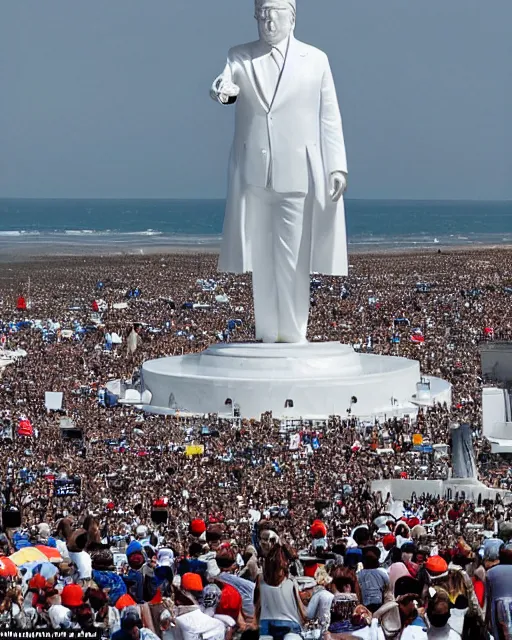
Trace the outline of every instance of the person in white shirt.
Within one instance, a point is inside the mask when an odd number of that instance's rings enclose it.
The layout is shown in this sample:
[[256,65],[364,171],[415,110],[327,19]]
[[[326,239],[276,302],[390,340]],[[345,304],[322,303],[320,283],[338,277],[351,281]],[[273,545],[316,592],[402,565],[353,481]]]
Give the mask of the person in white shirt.
[[426,616],[428,625],[427,635],[429,640],[461,640],[461,635],[454,630],[449,624],[451,616],[451,604],[447,593],[438,592],[430,598],[427,608]]

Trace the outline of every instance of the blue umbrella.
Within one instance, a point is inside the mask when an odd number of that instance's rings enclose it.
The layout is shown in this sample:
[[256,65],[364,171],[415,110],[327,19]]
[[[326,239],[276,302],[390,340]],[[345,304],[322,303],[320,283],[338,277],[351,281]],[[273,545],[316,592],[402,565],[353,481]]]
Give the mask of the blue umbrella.
[[39,562],[35,561],[24,564],[19,568],[26,569],[31,572],[32,576],[39,574],[43,576],[47,580],[52,579],[58,572],[58,568],[50,562]]

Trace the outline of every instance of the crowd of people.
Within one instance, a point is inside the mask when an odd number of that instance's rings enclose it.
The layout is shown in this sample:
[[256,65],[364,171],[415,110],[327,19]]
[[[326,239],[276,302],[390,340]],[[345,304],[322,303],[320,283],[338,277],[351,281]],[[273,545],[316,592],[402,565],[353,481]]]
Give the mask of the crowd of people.
[[[108,380],[133,377],[145,359],[202,350],[216,342],[254,340],[250,277],[216,274],[216,257],[205,254],[36,260],[5,267],[0,274],[0,333],[4,349],[25,355],[0,371],[1,477],[4,504],[0,564],[1,621],[8,628],[94,629],[117,638],[231,638],[233,634],[271,636],[276,640],[294,632],[305,638],[344,634],[359,637],[426,635],[430,637],[511,637],[511,508],[505,498],[472,502],[464,496],[413,496],[407,504],[371,491],[371,481],[403,478],[442,479],[451,476],[450,427],[454,422],[471,424],[479,478],[494,489],[510,489],[512,476],[507,460],[492,454],[481,432],[481,375],[478,344],[481,339],[510,338],[511,328],[507,318],[512,260],[506,252],[483,251],[396,255],[354,255],[348,278],[312,277],[309,340],[340,341],[360,350],[416,358],[424,373],[441,376],[453,383],[453,406],[436,406],[405,415],[364,422],[351,415],[299,420],[277,419],[266,413],[258,421],[214,414],[206,416],[155,416],[107,401],[104,389]],[[45,391],[64,392],[63,408],[50,411],[45,404]],[[418,451],[412,441],[417,433],[426,444],[447,446]],[[26,561],[34,548],[47,557]]]

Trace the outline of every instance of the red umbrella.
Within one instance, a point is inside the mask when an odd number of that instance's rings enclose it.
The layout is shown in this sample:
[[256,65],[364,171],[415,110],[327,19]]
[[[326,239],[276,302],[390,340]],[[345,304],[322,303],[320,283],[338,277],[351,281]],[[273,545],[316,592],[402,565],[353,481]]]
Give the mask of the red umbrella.
[[62,558],[58,549],[49,546],[41,545],[36,545],[35,548],[37,549],[47,557],[50,562],[62,562]]
[[18,572],[18,569],[14,562],[7,557],[0,557],[0,577],[4,577],[4,578],[17,576]]

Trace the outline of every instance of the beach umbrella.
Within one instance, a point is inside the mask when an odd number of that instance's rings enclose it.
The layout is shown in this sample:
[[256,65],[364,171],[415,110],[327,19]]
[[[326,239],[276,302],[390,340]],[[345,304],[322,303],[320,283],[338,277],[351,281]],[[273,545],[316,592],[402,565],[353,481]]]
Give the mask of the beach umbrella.
[[16,566],[21,566],[30,562],[47,562],[48,558],[39,550],[34,547],[26,547],[10,555],[10,559]]
[[30,562],[23,565],[20,568],[21,573],[25,574],[25,578],[28,580],[38,574],[47,580],[51,580],[59,571],[55,565],[48,561],[41,562],[35,561],[34,562]]
[[35,548],[36,549],[43,553],[50,562],[55,562],[59,563],[63,561],[60,553],[57,548],[52,547],[44,545],[36,545]]
[[50,562],[43,562],[41,563],[37,563],[32,569],[32,574],[34,575],[39,574],[47,580],[51,580],[53,578],[59,573],[59,569],[55,565]]
[[13,577],[17,576],[18,570],[16,565],[10,558],[6,557],[0,557],[0,577],[6,578]]

